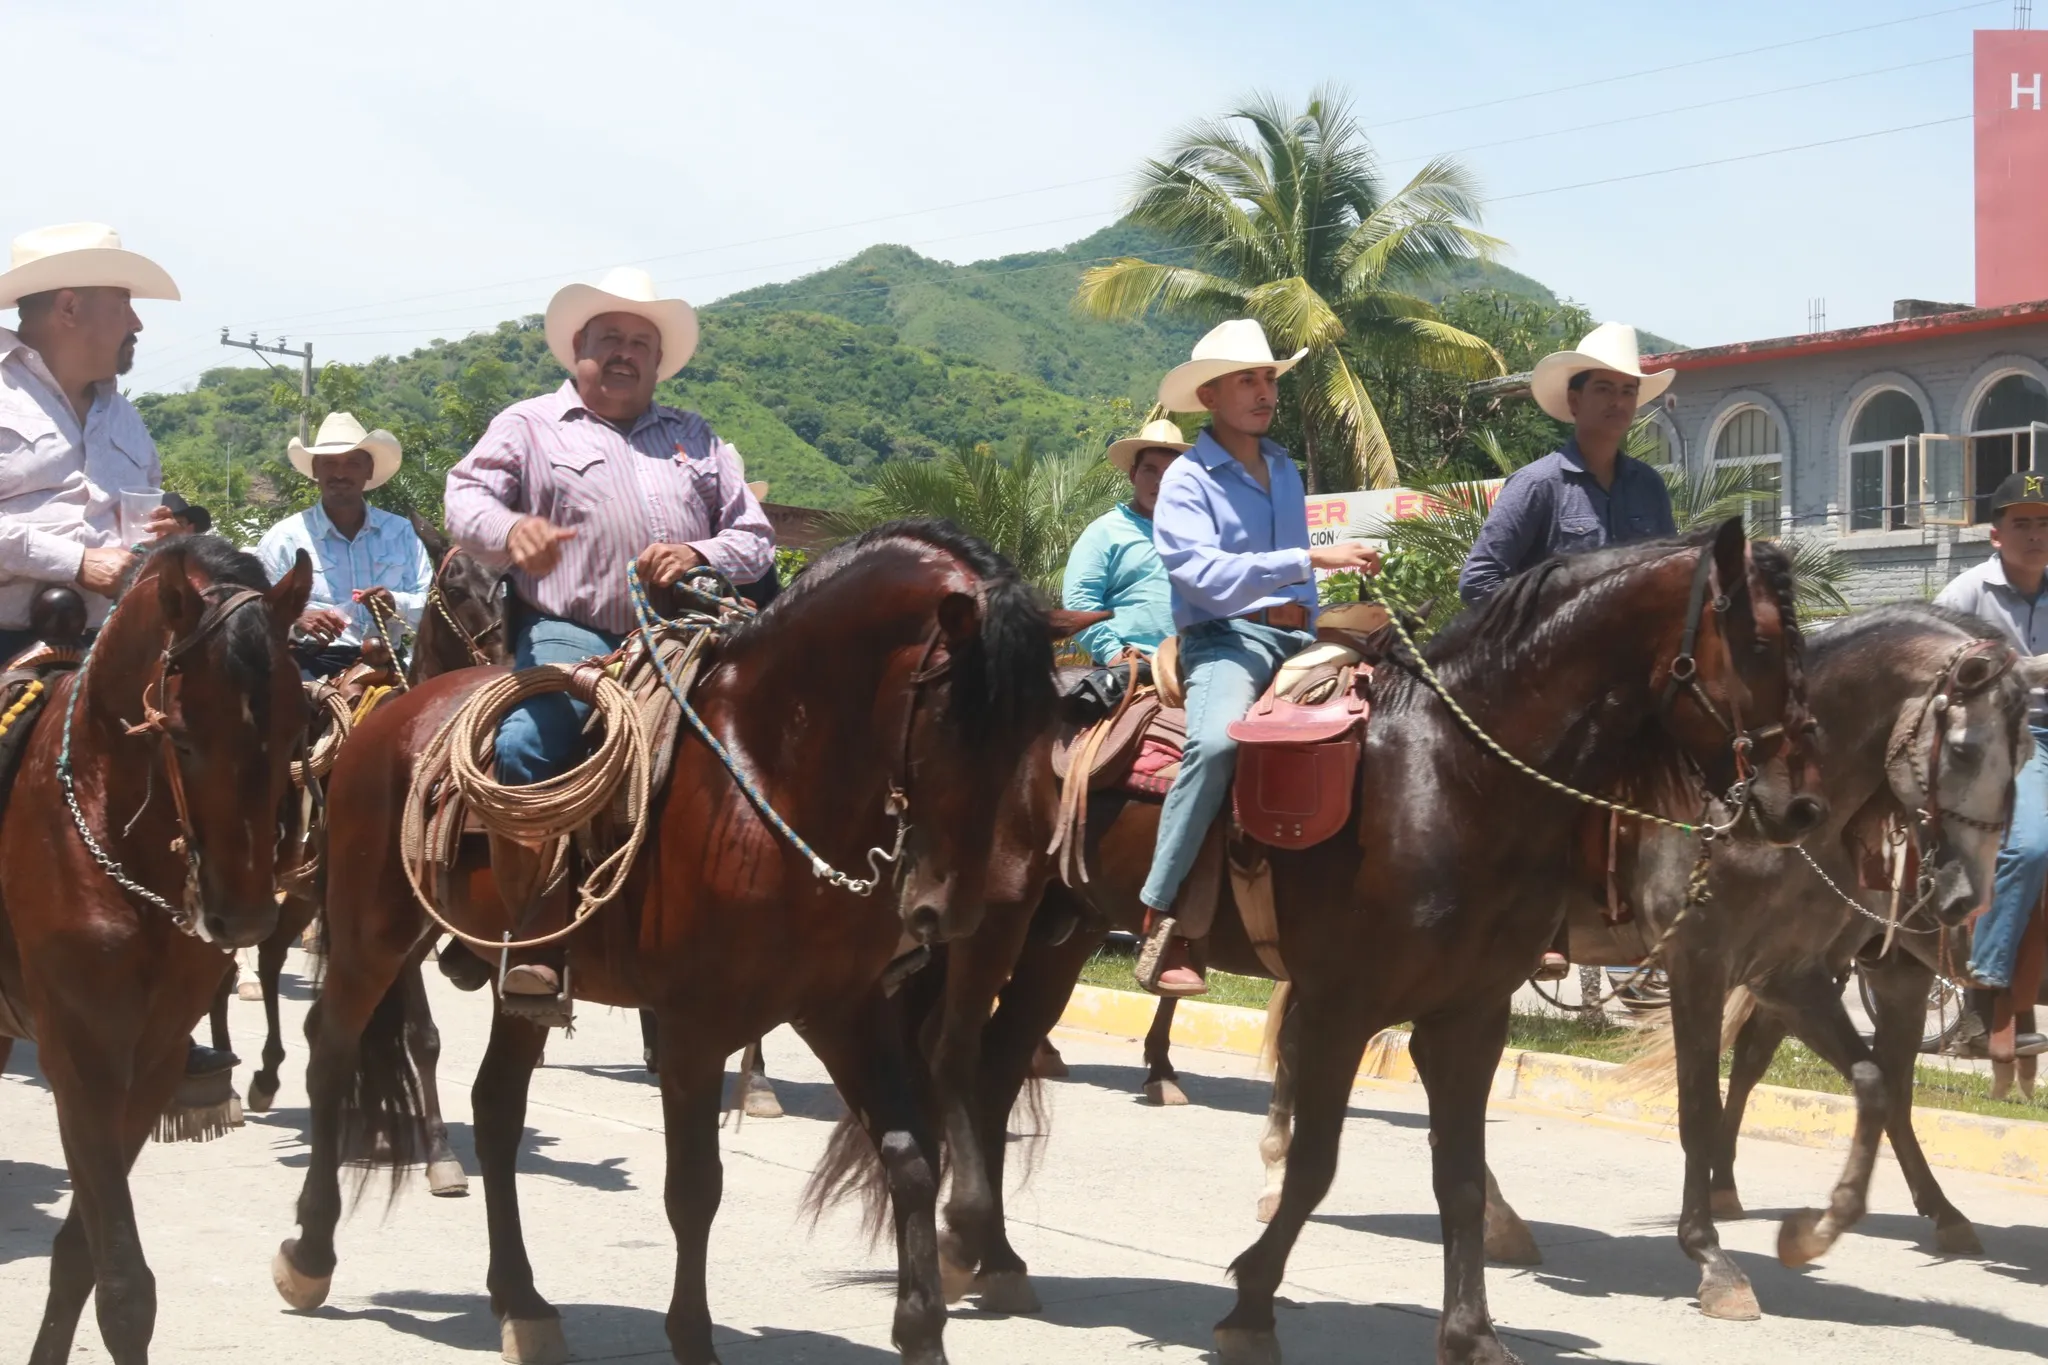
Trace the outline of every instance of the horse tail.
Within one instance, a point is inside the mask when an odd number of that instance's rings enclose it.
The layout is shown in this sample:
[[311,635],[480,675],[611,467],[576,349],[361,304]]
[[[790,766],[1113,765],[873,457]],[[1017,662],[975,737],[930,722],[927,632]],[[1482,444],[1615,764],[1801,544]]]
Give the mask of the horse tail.
[[1259,1075],[1276,1075],[1280,1057],[1281,1033],[1287,1010],[1291,1002],[1291,981],[1283,980],[1277,982],[1269,998],[1258,1060]]
[[[1640,1096],[1665,1092],[1674,1087],[1677,1049],[1671,1011],[1667,1008],[1654,1023],[1643,1028],[1616,1077],[1623,1094]],[[1736,1036],[1755,1010],[1756,999],[1746,986],[1738,985],[1731,990],[1724,1001],[1718,1052],[1725,1053],[1733,1046]]]
[[394,1198],[404,1183],[405,1171],[423,1161],[425,1110],[421,1084],[408,1047],[408,1033],[415,1023],[411,1016],[411,993],[402,972],[373,1010],[359,1041],[355,1070],[344,1091],[340,1139],[342,1158],[357,1167],[356,1199],[366,1191],[373,1170],[389,1171],[389,1197]]

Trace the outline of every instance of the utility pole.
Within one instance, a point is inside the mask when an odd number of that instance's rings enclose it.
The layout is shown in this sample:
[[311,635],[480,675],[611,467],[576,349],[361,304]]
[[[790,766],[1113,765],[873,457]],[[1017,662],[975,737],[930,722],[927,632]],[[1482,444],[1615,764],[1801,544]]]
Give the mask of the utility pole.
[[[302,403],[299,418],[299,438],[302,444],[310,442],[310,401],[312,386],[312,362],[313,350],[309,341],[299,350],[290,349],[285,338],[279,337],[275,346],[266,346],[260,343],[252,331],[247,341],[232,340],[224,326],[220,339],[222,345],[250,350],[263,359],[265,353],[298,358],[302,361],[301,390]],[[264,359],[266,366],[271,363]]]

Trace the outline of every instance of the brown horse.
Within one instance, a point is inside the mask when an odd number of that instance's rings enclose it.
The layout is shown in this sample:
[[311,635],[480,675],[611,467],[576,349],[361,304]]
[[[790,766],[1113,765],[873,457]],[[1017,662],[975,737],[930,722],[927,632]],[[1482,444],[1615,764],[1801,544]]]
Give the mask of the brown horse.
[[[1367,1040],[1383,1026],[1414,1020],[1414,1056],[1429,1093],[1436,1189],[1444,1227],[1446,1291],[1437,1349],[1442,1361],[1508,1361],[1486,1311],[1483,1281],[1484,1105],[1506,1034],[1509,1000],[1553,932],[1579,873],[1573,836],[1584,805],[1533,780],[1481,746],[1403,652],[1375,673],[1353,821],[1347,834],[1300,853],[1271,852],[1282,954],[1302,1003],[1297,1135],[1275,1219],[1234,1265],[1239,1301],[1217,1329],[1218,1356],[1227,1363],[1277,1361],[1272,1300],[1293,1241],[1332,1179],[1345,1103]],[[1427,651],[1441,682],[1475,724],[1541,773],[1584,791],[1614,790],[1639,773],[1689,761],[1715,792],[1736,782],[1739,750],[1766,755],[1744,799],[1769,838],[1793,840],[1826,816],[1803,747],[1809,728],[1787,557],[1766,542],[1746,548],[1739,522],[1706,537],[1644,544],[1548,562],[1448,629]],[[1103,925],[1136,927],[1159,807],[1132,801],[1091,819],[1090,878],[1079,893],[1047,879],[1042,855],[1056,798],[1048,765],[1017,791],[991,882],[1027,899],[990,915],[981,935],[950,947],[933,1063],[952,1165],[948,1250],[960,1277],[979,1271],[985,1307],[1034,1305],[1023,1263],[1004,1237],[1000,1198],[1005,1125],[1038,1041],[1057,1019]],[[1264,974],[1235,914],[1223,909],[1216,918],[1209,960],[1231,971]],[[817,1188],[848,1178],[853,1148],[841,1138]],[[982,992],[999,988],[1001,1006],[990,1019]],[[1698,794],[1671,817],[1699,819]],[[1697,582],[1717,584],[1703,609]]]
[[273,818],[289,786],[288,765],[305,732],[306,706],[286,634],[307,600],[312,574],[304,557],[273,587],[256,560],[209,536],[170,540],[143,560],[77,673],[56,681],[0,816],[0,989],[25,1005],[57,1110],[73,1191],[72,1205],[55,1238],[46,1311],[30,1357],[32,1365],[63,1365],[85,1302],[93,1294],[104,1345],[118,1365],[145,1363],[156,1314],[154,1282],[141,1248],[126,1174],[182,1079],[187,1034],[206,1010],[227,965],[223,950],[260,942],[274,926],[278,832]]
[[[572,980],[579,998],[657,1013],[668,1152],[667,1208],[678,1239],[677,1275],[666,1326],[676,1360],[714,1362],[704,1260],[721,1184],[717,1124],[724,1058],[780,1023],[792,1020],[828,1069],[885,1163],[895,1203],[898,1257],[895,1339],[906,1361],[944,1361],[934,1213],[938,1166],[885,1005],[884,972],[908,942],[924,944],[970,932],[978,921],[999,793],[1053,713],[1051,639],[1069,624],[1050,620],[1015,571],[988,547],[941,524],[903,523],[872,531],[823,558],[759,618],[722,638],[693,696],[704,721],[773,809],[835,866],[864,874],[863,851],[891,847],[902,820],[909,826],[893,894],[855,895],[769,824],[710,746],[685,733],[650,816],[654,833],[624,894],[570,940]],[[322,1302],[334,1268],[343,1108],[378,1130],[394,1164],[408,1160],[419,1101],[402,1042],[409,998],[397,979],[426,929],[399,862],[399,820],[414,758],[486,673],[437,678],[372,716],[341,753],[330,787],[329,963],[322,993],[309,1020],[312,1157],[299,1206],[300,1238],[284,1243],[273,1269],[281,1293],[298,1308]],[[523,1243],[513,1180],[529,1082],[546,1034],[499,1011],[472,1098],[492,1241],[488,1283],[509,1360],[559,1360],[566,1354],[556,1310],[537,1292]],[[486,939],[512,926],[480,866],[457,913]]]

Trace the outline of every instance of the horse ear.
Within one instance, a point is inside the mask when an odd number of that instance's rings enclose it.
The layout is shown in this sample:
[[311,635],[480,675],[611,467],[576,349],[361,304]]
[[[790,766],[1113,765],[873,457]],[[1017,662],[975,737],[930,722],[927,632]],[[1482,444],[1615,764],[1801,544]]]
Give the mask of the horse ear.
[[293,567],[266,595],[266,601],[274,622],[281,630],[287,631],[304,611],[308,602],[312,585],[312,573],[309,557],[301,550],[296,553]]
[[1747,602],[1749,597],[1746,533],[1741,516],[1732,516],[1722,523],[1715,533],[1712,549],[1722,591],[1730,600]]
[[980,604],[974,596],[960,592],[950,592],[940,601],[937,611],[938,623],[950,646],[959,647],[971,643],[978,636],[980,620]]
[[1055,641],[1067,638],[1088,627],[1111,618],[1114,612],[1098,610],[1079,611],[1053,608],[1048,614],[1050,638]]
[[408,512],[408,518],[417,535],[428,552],[430,558],[437,563],[446,555],[449,545],[440,529],[419,515],[416,511]]
[[156,578],[160,608],[168,628],[175,634],[182,634],[196,627],[205,610],[203,597],[188,573],[185,555],[182,549],[159,551],[152,559],[157,568]]

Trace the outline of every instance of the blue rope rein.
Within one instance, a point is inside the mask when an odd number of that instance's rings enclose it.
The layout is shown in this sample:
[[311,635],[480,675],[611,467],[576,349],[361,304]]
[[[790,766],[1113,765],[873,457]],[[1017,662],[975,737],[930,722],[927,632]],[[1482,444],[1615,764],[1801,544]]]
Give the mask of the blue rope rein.
[[[636,565],[628,565],[627,576],[639,634],[653,664],[686,721],[720,761],[759,814],[809,862],[815,877],[864,897],[870,895],[882,879],[882,864],[898,865],[905,848],[909,826],[906,811],[892,802],[888,810],[898,824],[893,849],[871,848],[867,855],[871,875],[866,879],[847,876],[818,854],[777,812],[730,751],[713,734],[693,706],[656,647],[655,630],[670,623],[653,610]],[[726,606],[722,598],[681,581],[674,589],[719,608]]]

